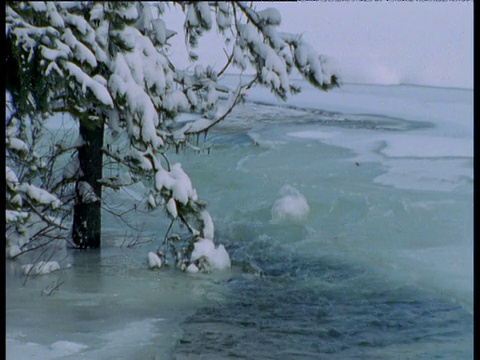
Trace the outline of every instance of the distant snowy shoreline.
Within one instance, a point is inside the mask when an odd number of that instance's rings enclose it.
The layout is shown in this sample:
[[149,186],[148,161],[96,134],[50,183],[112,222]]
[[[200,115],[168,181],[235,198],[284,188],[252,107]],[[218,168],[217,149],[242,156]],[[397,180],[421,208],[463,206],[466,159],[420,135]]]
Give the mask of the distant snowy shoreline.
[[[436,88],[441,89],[473,91],[475,89],[468,87],[455,86],[439,85],[429,84],[411,83],[403,82],[393,83],[371,82],[361,82],[349,81],[340,82],[340,87],[343,85],[348,85],[371,86],[391,87],[404,86],[426,88]],[[226,73],[222,76],[232,77],[236,77],[240,76],[247,77],[253,77],[255,74],[239,73]],[[299,76],[293,76],[289,79],[293,82],[301,82],[306,81]]]

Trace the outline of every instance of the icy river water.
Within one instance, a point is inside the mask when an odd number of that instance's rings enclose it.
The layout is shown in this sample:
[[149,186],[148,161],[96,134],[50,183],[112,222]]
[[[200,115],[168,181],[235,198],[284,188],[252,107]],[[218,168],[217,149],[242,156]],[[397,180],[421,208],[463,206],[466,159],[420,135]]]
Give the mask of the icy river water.
[[[247,103],[238,107],[227,121],[209,134],[206,141],[213,145],[209,154],[180,153],[171,159],[182,162],[201,198],[206,200],[215,225],[215,241],[224,244],[232,258],[232,269],[211,274],[185,274],[168,270],[151,271],[147,265],[147,252],[156,250],[168,224],[160,211],[149,215],[130,213],[130,220],[144,230],[138,234],[105,212],[103,219],[103,246],[101,251],[65,251],[60,264],[71,267],[23,282],[17,262],[6,261],[6,333],[7,359],[400,359],[473,359],[473,90],[405,86],[346,85],[329,93],[318,93],[304,84],[304,92],[282,105],[264,90],[254,89]],[[141,190],[133,188],[127,193],[107,193],[118,209],[130,209],[133,198],[141,198]],[[48,290],[58,284],[58,290],[47,297]]]

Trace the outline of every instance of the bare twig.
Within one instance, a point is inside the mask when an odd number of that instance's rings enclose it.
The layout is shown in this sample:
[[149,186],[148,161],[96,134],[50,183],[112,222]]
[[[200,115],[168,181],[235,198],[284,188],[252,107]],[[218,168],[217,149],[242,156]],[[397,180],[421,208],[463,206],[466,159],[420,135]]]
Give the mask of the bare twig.
[[50,296],[57,292],[62,284],[64,284],[64,281],[59,281],[61,280],[57,279],[52,284],[41,291],[41,295],[44,296]]

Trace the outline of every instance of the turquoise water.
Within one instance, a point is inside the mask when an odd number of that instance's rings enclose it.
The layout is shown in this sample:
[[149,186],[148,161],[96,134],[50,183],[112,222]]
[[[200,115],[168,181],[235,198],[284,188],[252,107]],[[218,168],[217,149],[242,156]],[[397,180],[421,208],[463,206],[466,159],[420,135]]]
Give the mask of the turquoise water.
[[[147,215],[140,210],[127,214],[127,220],[144,231],[138,233],[105,212],[103,219],[103,246],[100,252],[77,252],[65,248],[59,256],[73,267],[28,281],[24,287],[16,263],[7,262],[7,358],[22,359],[35,354],[44,358],[95,359],[281,359],[356,359],[469,359],[473,358],[473,162],[468,153],[470,140],[469,96],[455,90],[399,87],[374,87],[350,86],[333,96],[349,98],[354,93],[374,96],[363,105],[372,111],[324,111],[310,98],[310,103],[284,107],[249,102],[235,110],[229,120],[210,133],[206,141],[214,145],[209,154],[182,153],[172,156],[172,162],[180,160],[202,199],[206,199],[215,225],[215,241],[226,246],[233,263],[231,270],[207,275],[188,275],[168,270],[148,271],[146,253],[156,249],[168,224],[160,210]],[[284,196],[279,192],[285,184],[295,189],[308,204],[308,211],[299,217],[275,219],[273,205]],[[141,186],[122,192],[106,192],[107,197],[118,211],[132,208],[132,197],[142,199]],[[457,117],[435,105],[438,91],[444,98],[450,93]],[[401,100],[388,114],[378,103]],[[43,295],[56,282],[63,282],[52,296]],[[401,104],[410,99],[413,106],[403,110]],[[428,109],[421,110],[422,97]]]
[[[314,114],[305,114],[298,125],[298,114],[288,121],[256,126],[247,132],[258,144],[252,147],[247,138],[223,134],[218,137],[230,137],[221,149],[221,139],[212,139],[218,145],[209,157],[223,156],[228,151],[229,160],[219,169],[217,161],[202,161],[196,174],[198,159],[185,162],[185,166],[202,185],[201,193],[213,195],[219,202],[210,199],[211,213],[223,215],[215,217],[218,241],[226,242],[235,260],[247,273],[232,277],[223,291],[228,300],[224,304],[204,307],[184,322],[185,333],[174,352],[179,358],[312,358],[473,358],[471,284],[467,270],[472,236],[471,195],[469,181],[460,184],[453,192],[400,189],[376,184],[373,180],[385,171],[381,164],[373,162],[356,162],[351,151],[314,140],[296,139],[288,136],[290,132],[316,127]],[[303,221],[272,222],[272,203],[280,197],[279,190],[286,182],[298,189],[308,201],[310,211]],[[388,131],[418,131],[427,125],[394,121]],[[385,131],[385,119],[381,119],[379,129],[375,129],[375,119],[367,124],[376,131]],[[356,131],[364,131],[363,124],[355,123]],[[253,113],[267,110],[259,105]],[[282,110],[282,116],[288,116],[288,110]],[[228,207],[221,201],[228,198]]]

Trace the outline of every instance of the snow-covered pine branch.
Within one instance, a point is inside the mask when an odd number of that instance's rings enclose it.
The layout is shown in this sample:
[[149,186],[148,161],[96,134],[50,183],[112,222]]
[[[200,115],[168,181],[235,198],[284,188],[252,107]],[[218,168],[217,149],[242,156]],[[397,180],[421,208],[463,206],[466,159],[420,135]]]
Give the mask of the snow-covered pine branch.
[[[168,158],[169,150],[182,147],[199,150],[198,136],[225,119],[235,106],[242,101],[253,84],[264,85],[282,99],[300,90],[290,83],[291,70],[295,68],[314,85],[324,90],[336,85],[336,77],[329,72],[322,60],[300,36],[280,33],[281,15],[275,8],[259,11],[245,2],[181,2],[172,5],[183,12],[185,20],[174,29],[167,28],[167,2],[9,2],[6,6],[7,86],[15,114],[18,134],[7,135],[7,191],[10,203],[8,217],[12,223],[20,223],[28,218],[28,204],[46,206],[52,211],[61,210],[60,202],[69,203],[73,198],[64,199],[61,189],[64,184],[76,183],[73,231],[74,240],[80,237],[80,247],[90,247],[87,232],[101,223],[85,218],[77,212],[77,204],[84,209],[102,202],[102,186],[118,189],[141,180],[146,184],[145,201],[149,208],[163,207],[167,217],[188,230],[180,236],[171,233],[173,224],[166,231],[165,240],[157,255],[163,258],[157,261],[149,254],[150,262],[157,267],[168,262],[168,251],[178,268],[189,271],[208,271],[229,266],[230,260],[225,249],[215,245],[212,219],[180,163],[171,164]],[[64,146],[70,158],[55,186],[47,182],[39,182],[37,176],[14,161],[31,150],[25,136],[29,132],[24,124],[32,117],[38,120],[40,129],[44,119],[35,115],[49,115],[58,112],[68,113],[77,124],[82,142],[76,146]],[[200,37],[210,31],[217,31],[224,41],[225,63],[218,68],[201,62],[195,53]],[[170,41],[183,32],[190,65],[186,69],[172,62],[168,54],[174,51]],[[254,72],[253,81],[230,88],[222,84],[222,75],[234,67]],[[119,164],[108,177],[102,176],[102,156],[111,164]],[[195,114],[196,120],[185,123],[177,122],[179,113]],[[52,160],[66,154],[51,152]],[[90,226],[77,230],[78,225],[91,222]],[[21,202],[21,196],[28,196],[28,202]],[[89,160],[96,160],[96,169]]]
[[[38,152],[40,147],[38,143],[40,135],[39,127],[41,123],[32,119],[22,122],[13,114],[6,130],[6,238],[7,253],[9,257],[14,258],[53,239],[65,239],[65,233],[68,229],[64,222],[64,216],[69,213],[65,209],[65,205],[53,191],[54,186],[51,177],[55,164],[55,160],[49,156],[40,156]],[[66,190],[65,186],[62,191]]]

